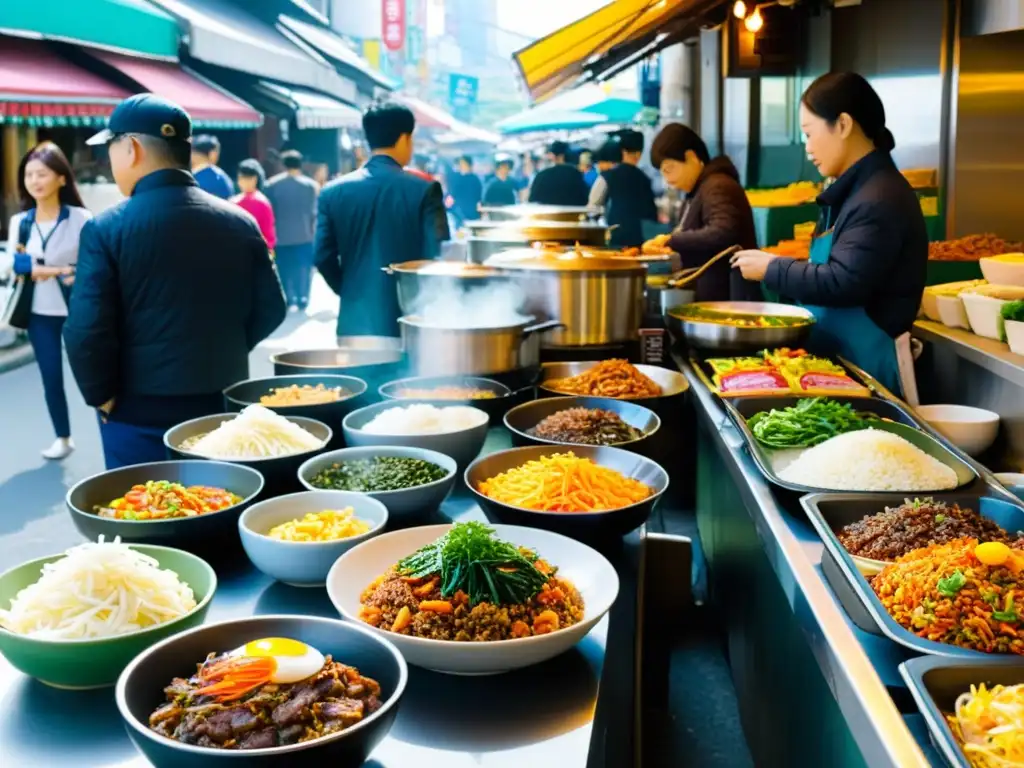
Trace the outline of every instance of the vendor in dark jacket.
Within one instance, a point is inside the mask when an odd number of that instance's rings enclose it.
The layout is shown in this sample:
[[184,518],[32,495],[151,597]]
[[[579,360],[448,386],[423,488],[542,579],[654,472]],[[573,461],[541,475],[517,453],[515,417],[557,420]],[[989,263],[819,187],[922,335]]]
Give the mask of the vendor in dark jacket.
[[917,396],[908,336],[919,308],[926,279],[928,241],[925,222],[917,197],[890,157],[896,141],[886,126],[884,107],[876,92],[862,76],[854,73],[831,73],[818,78],[803,95],[800,107],[800,126],[807,138],[807,151],[823,177],[836,179],[818,198],[821,212],[807,262],[756,251],[739,253],[732,260],[747,278],[761,280],[772,290],[809,308],[817,318],[809,341],[812,351],[845,358],[866,370],[888,388],[914,402]]
[[[645,247],[668,247],[680,255],[683,267],[700,267],[717,254],[737,244],[746,250],[757,247],[752,210],[739,179],[739,173],[730,159],[724,155],[711,159],[706,144],[691,128],[678,123],[672,123],[665,126],[655,138],[651,150],[651,161],[655,168],[659,168],[666,184],[687,194],[680,221],[675,231],[645,243]],[[696,301],[745,300],[760,300],[760,285],[743,279],[730,265],[723,257],[695,281]]]
[[[588,205],[595,208],[604,207],[606,220],[611,229],[609,244],[614,248],[634,248],[643,245],[643,221],[657,222],[658,214],[650,178],[636,164],[643,149],[643,134],[634,131],[622,138],[615,138],[605,142],[598,150],[595,156],[600,175],[590,190]],[[635,138],[639,136],[639,149]]]
[[578,168],[567,161],[570,146],[562,141],[555,141],[550,144],[546,157],[551,166],[539,172],[533,180],[529,192],[529,202],[543,205],[564,206],[587,206],[589,188]]
[[87,404],[100,410],[101,434],[107,468],[164,460],[163,432],[180,422],[223,411],[221,391],[234,382],[248,378],[248,352],[277,328],[286,314],[283,293],[263,237],[254,219],[240,208],[202,191],[189,171],[191,119],[182,108],[150,93],[125,99],[111,114],[109,127],[89,140],[89,144],[107,144],[112,172],[125,201],[95,217],[82,231],[75,284],[63,334],[71,368]]

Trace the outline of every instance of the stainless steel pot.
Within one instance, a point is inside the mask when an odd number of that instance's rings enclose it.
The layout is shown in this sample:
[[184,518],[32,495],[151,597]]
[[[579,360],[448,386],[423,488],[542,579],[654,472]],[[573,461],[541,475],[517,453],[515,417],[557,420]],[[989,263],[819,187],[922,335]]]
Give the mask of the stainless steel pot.
[[[709,351],[728,352],[738,352],[785,347],[799,347],[808,335],[815,320],[814,315],[804,308],[785,304],[758,302],[699,302],[670,309],[664,316],[670,333],[677,341],[685,340],[690,346]],[[700,313],[703,309],[725,314],[744,316],[752,319],[761,316],[785,317],[799,322],[793,325],[758,327],[748,327],[700,319]]]
[[584,249],[534,249],[507,251],[488,260],[487,264],[512,274],[516,283],[526,295],[525,311],[543,318],[559,318],[565,329],[546,334],[542,343],[547,348],[605,345],[631,341],[637,338],[644,308],[645,265],[615,252]]
[[575,206],[556,206],[533,204],[522,204],[520,205],[484,207],[479,208],[482,219],[494,222],[532,220],[567,222],[595,221],[605,213],[603,207]]
[[419,300],[421,296],[456,294],[480,288],[506,284],[510,277],[494,268],[472,263],[434,260],[418,260],[388,265],[382,270],[395,277],[399,306],[404,316],[422,311]]
[[412,371],[421,376],[474,375],[497,374],[538,366],[540,362],[540,333],[562,326],[556,319],[537,323],[533,316],[523,316],[521,321],[515,324],[482,328],[453,328],[426,324],[414,315],[399,318],[404,348]]
[[534,220],[518,220],[514,221],[470,221],[465,225],[470,234],[468,241],[470,262],[483,263],[491,256],[508,249],[526,247],[534,243],[543,242],[570,246],[575,244],[599,248],[605,246],[609,229],[605,224],[585,222],[569,222]]

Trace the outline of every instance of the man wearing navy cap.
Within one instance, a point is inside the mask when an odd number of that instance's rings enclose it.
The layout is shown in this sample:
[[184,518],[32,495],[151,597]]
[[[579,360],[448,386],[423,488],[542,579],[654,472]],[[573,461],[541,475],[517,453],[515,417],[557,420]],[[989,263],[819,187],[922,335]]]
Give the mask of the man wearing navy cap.
[[70,365],[86,402],[99,410],[107,469],[165,459],[162,433],[179,422],[223,411],[221,391],[230,384],[248,377],[248,353],[280,324],[286,314],[283,293],[264,240],[255,221],[240,208],[202,191],[189,171],[192,128],[189,115],[176,104],[148,93],[125,99],[112,113],[107,127],[87,143],[107,145],[114,179],[127,200],[95,217],[81,232],[76,279],[64,334]]

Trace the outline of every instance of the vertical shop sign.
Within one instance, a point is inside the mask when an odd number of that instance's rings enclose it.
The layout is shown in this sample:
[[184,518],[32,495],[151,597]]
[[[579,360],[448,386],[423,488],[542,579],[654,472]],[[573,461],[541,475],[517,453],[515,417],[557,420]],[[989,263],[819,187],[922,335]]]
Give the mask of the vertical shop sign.
[[390,51],[401,51],[405,43],[406,33],[406,13],[405,0],[382,0],[382,36],[385,47]]

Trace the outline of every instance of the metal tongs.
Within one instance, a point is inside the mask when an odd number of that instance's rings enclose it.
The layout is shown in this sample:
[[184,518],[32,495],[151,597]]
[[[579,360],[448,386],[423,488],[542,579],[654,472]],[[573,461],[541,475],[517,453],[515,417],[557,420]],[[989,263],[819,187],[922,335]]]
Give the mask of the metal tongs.
[[672,288],[679,288],[688,284],[699,277],[714,264],[724,258],[728,257],[742,249],[741,245],[733,245],[717,254],[699,267],[683,269],[671,275],[666,284]]

